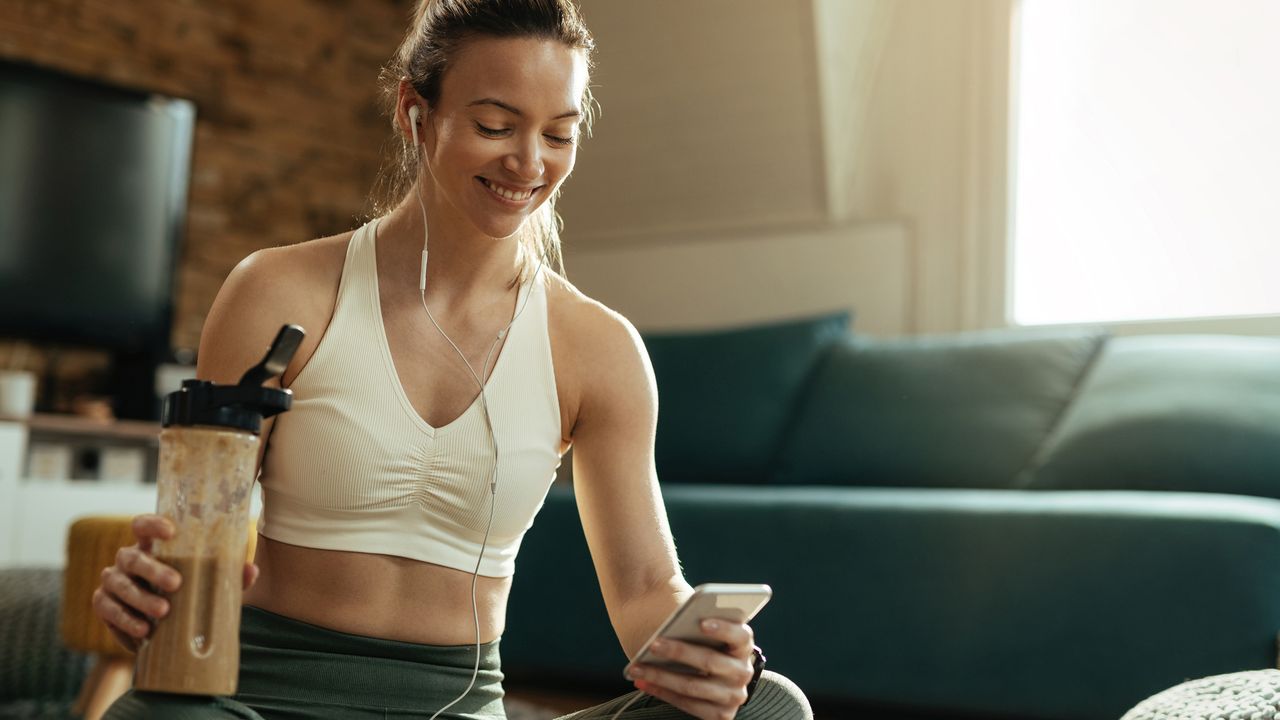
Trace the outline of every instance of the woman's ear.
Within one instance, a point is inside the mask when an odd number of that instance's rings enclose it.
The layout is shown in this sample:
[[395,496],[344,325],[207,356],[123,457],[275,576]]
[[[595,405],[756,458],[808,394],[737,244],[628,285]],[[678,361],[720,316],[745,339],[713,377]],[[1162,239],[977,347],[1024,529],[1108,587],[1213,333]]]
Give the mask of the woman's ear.
[[402,78],[399,84],[396,110],[397,124],[406,135],[415,135],[415,144],[421,137],[422,123],[426,115],[426,105],[407,78]]

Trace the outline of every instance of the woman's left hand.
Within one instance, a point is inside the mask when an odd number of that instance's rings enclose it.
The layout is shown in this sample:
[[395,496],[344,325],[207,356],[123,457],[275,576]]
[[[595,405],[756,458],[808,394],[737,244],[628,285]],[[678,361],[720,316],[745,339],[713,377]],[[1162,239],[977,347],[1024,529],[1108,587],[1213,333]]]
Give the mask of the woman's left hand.
[[675,661],[699,670],[702,674],[694,675],[668,671],[650,664],[630,664],[627,669],[637,689],[664,701],[702,720],[730,720],[747,700],[747,687],[754,674],[754,635],[749,625],[721,620],[704,620],[700,627],[706,638],[722,642],[722,648],[718,649],[666,638],[654,642],[650,647],[651,652],[665,660]]

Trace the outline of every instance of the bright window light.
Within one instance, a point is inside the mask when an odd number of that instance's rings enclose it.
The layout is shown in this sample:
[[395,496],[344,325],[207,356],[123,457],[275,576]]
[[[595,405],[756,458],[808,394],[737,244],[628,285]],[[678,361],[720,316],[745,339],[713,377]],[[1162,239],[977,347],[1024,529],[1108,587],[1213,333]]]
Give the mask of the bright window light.
[[1011,315],[1017,325],[1280,314],[1280,1],[1268,0],[1023,0],[1019,8],[1016,69],[1014,200]]

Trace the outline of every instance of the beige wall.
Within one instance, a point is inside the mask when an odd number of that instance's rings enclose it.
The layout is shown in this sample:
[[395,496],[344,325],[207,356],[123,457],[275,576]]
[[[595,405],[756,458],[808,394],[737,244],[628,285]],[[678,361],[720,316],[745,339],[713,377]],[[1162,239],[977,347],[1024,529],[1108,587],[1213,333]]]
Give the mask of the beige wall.
[[641,2],[586,0],[582,8],[599,47],[592,86],[602,110],[594,136],[581,147],[577,171],[567,187],[560,209],[570,223],[573,248],[589,249],[648,242],[655,231],[661,233],[811,224],[824,219],[823,166],[815,57],[811,50],[813,23],[809,3],[766,0],[645,0]]
[[[802,279],[757,302],[750,311],[764,320],[839,295],[858,305],[859,326],[885,334],[949,331],[1000,324],[1003,274],[1004,103],[1007,90],[1007,26],[1012,0],[796,0],[776,3],[763,0],[660,0],[638,3],[586,0],[583,6],[599,42],[598,96],[605,112],[562,202],[570,276],[618,309],[650,307],[637,324],[671,325],[685,321],[674,305],[669,317],[614,278],[604,262],[624,247],[632,263],[657,273],[636,293],[653,292],[671,277],[662,267],[678,256],[669,246],[707,247],[724,274],[755,278],[769,271]],[[858,228],[898,225],[896,247],[881,241],[849,251],[870,236]],[[764,266],[799,241],[805,249],[784,266]],[[723,243],[733,237],[752,238],[748,245],[760,252],[742,253]],[[868,282],[867,278],[894,275],[889,283]],[[719,318],[726,324],[744,319],[727,313]]]
[[908,325],[912,301],[909,281],[910,245],[900,225],[863,223],[779,235],[775,232],[755,235],[737,231],[697,241],[625,246],[580,253],[570,267],[571,277],[589,296],[603,298],[643,330],[693,330],[739,326],[848,309],[854,310],[854,329],[863,334],[895,335]]
[[[867,114],[865,101],[828,103],[826,98],[848,88],[865,98],[875,80],[871,68],[883,42],[889,14],[887,1],[653,0],[630,2],[585,0],[582,7],[599,45],[594,87],[603,112],[594,137],[586,142],[560,208],[566,222],[566,262],[570,277],[588,292],[628,315],[642,328],[731,325],[783,317],[840,303],[855,306],[859,328],[892,335],[909,331],[913,323],[911,238],[902,225],[864,218],[852,223],[848,195],[862,130],[838,131],[846,121],[861,127]],[[848,47],[840,43],[839,22],[853,28],[858,42]],[[704,296],[688,284],[702,276]],[[746,290],[766,278],[756,294]],[[726,293],[738,301],[721,303]]]

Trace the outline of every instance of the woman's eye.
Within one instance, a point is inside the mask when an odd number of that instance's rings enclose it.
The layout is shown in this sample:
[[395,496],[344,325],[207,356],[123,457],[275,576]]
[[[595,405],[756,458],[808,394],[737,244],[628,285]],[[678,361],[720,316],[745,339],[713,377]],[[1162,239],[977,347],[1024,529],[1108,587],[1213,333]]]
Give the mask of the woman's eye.
[[491,137],[501,137],[507,134],[510,130],[502,129],[490,128],[479,123],[476,123],[476,129],[482,134]]
[[544,136],[553,144],[560,146],[568,146],[574,144],[576,138],[572,137],[562,137],[548,134]]

